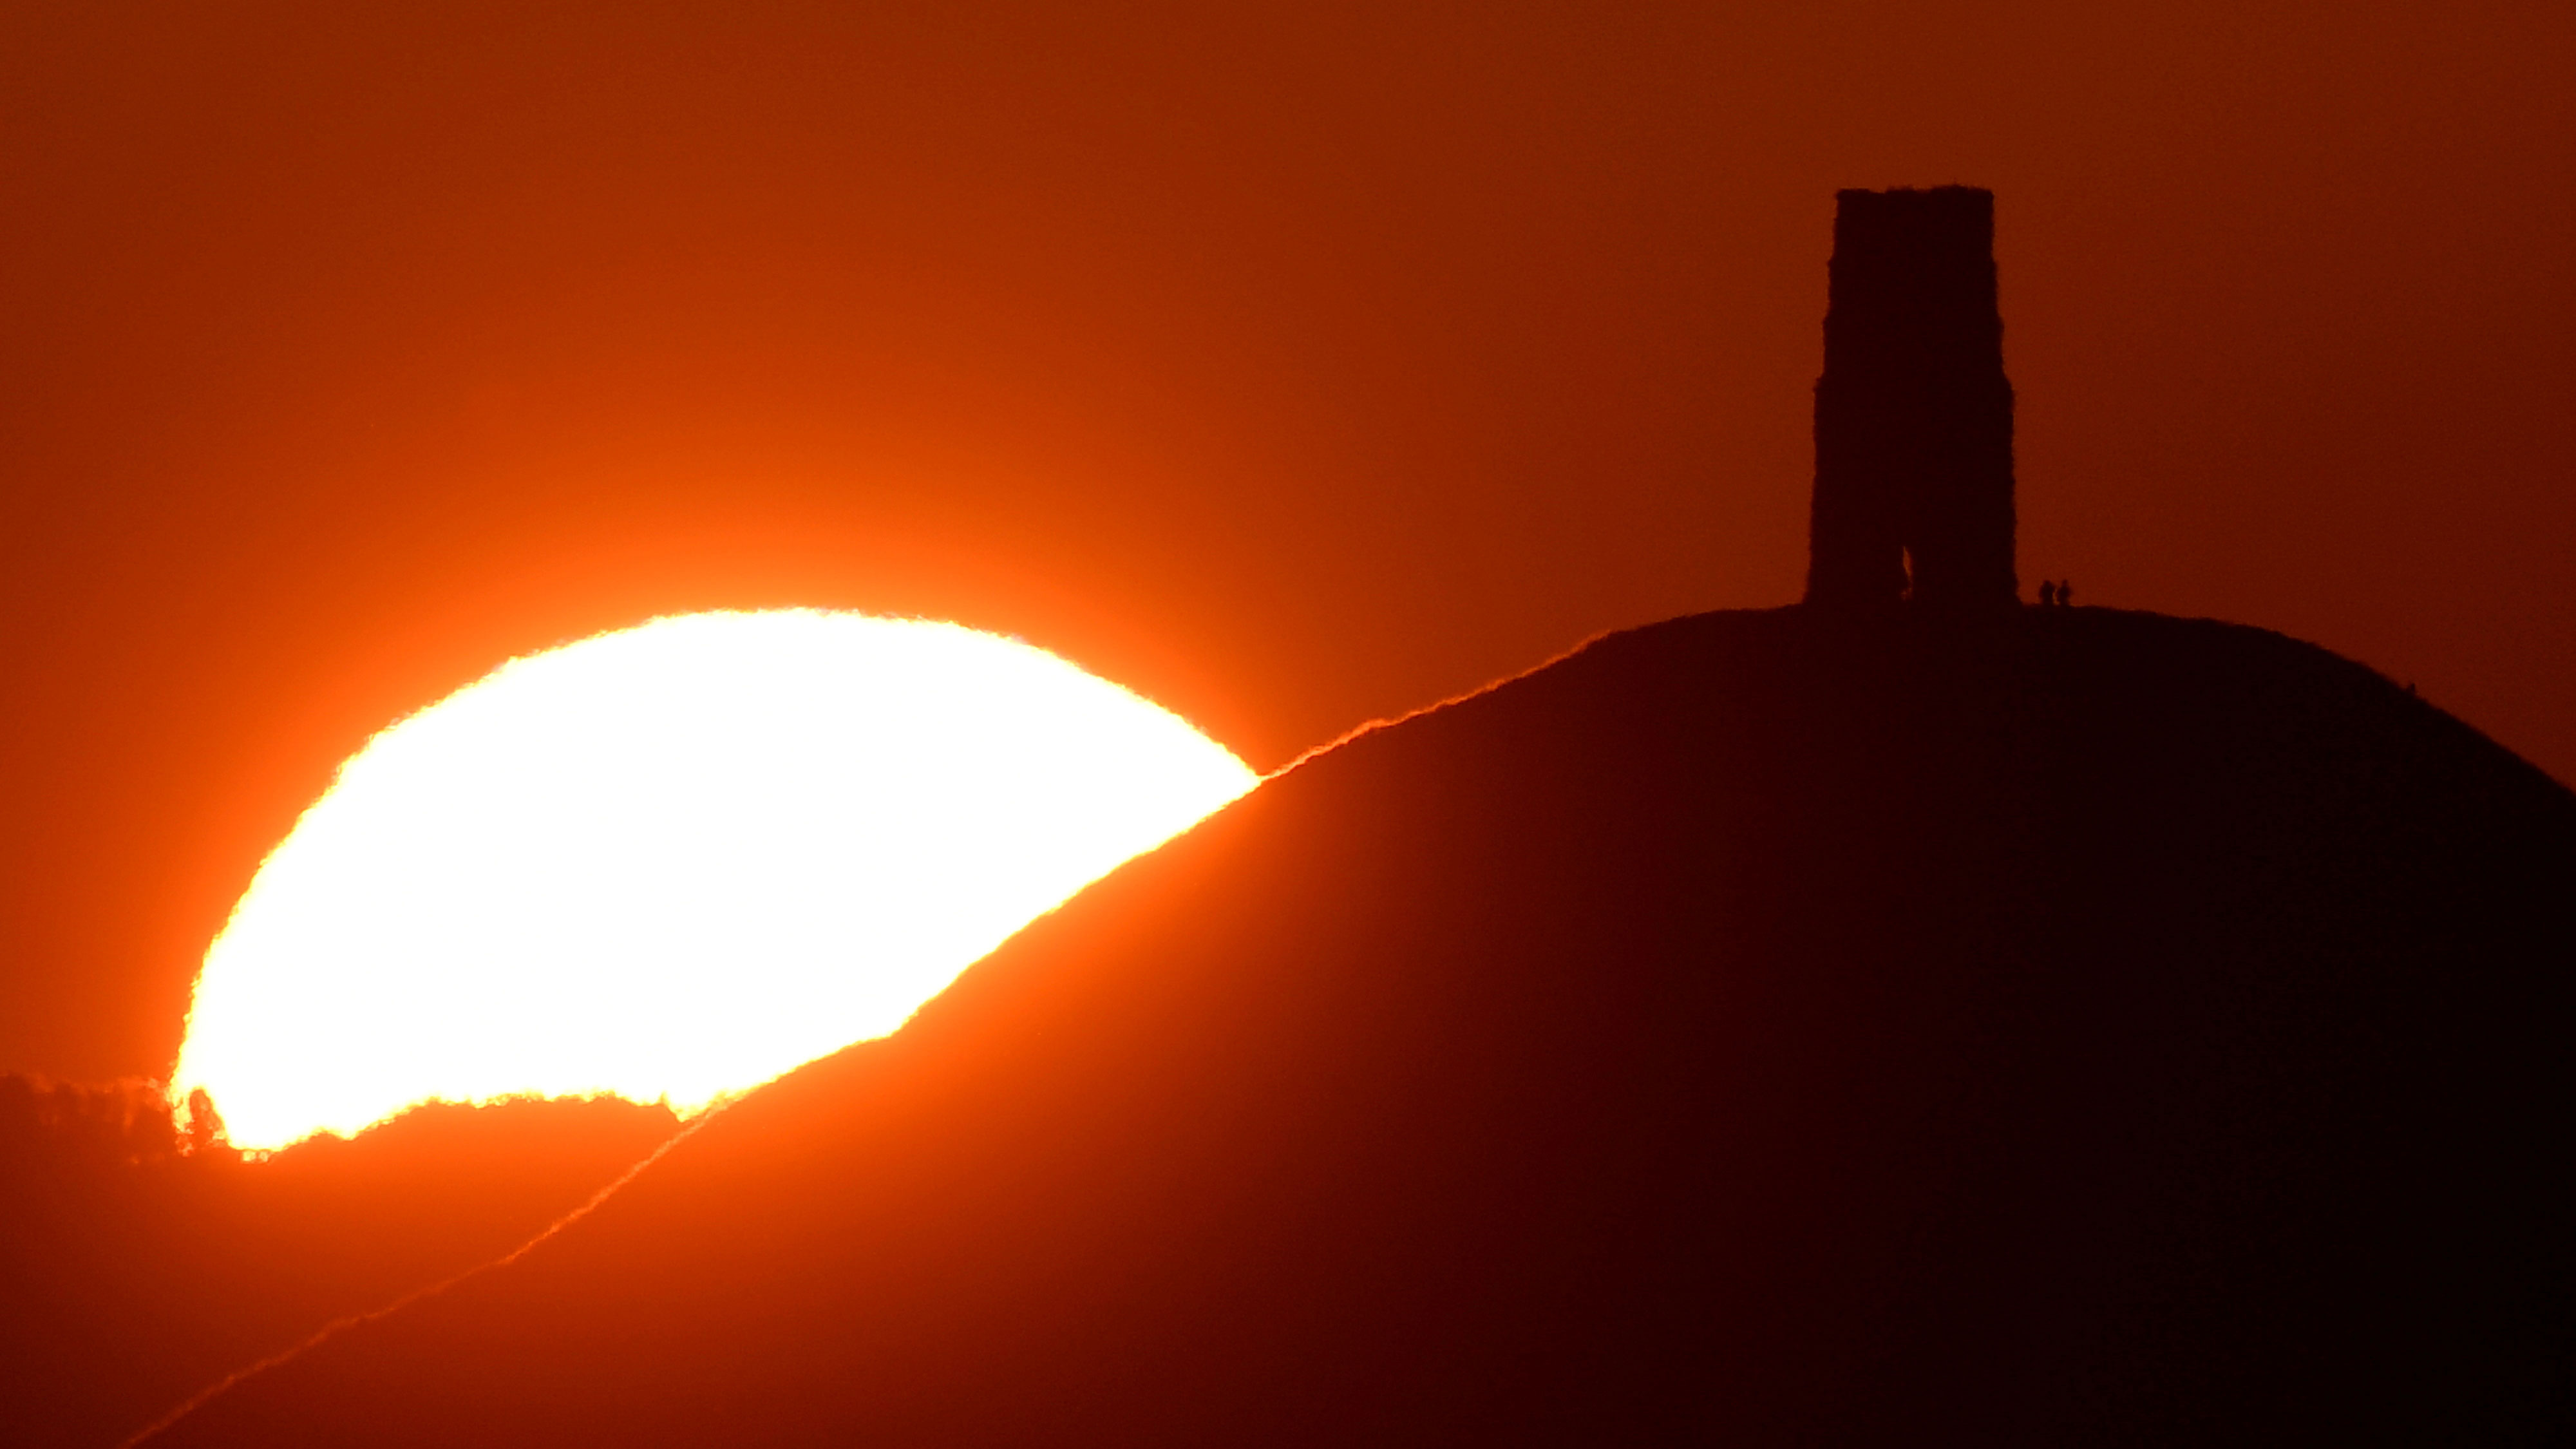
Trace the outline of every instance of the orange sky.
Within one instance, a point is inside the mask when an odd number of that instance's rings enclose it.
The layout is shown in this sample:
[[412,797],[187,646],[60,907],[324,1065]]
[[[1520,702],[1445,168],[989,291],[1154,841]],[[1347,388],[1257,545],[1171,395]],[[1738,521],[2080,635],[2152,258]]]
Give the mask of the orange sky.
[[0,1065],[89,1077],[166,1068],[196,957],[262,854],[365,735],[513,654],[662,611],[798,603],[930,614],[1025,635],[1183,711],[1257,765],[1540,660],[1598,630],[1796,597],[1833,189],[1962,181],[1997,189],[2008,367],[2020,392],[2023,577],[2073,577],[2080,601],[2242,619],[2313,639],[2389,671],[2565,779],[2576,776],[2576,357],[2576,14],[2563,5],[2161,4],[2118,19],[2063,5],[1642,6],[491,4],[162,6],[151,20],[50,0],[0,14],[0,1014]]

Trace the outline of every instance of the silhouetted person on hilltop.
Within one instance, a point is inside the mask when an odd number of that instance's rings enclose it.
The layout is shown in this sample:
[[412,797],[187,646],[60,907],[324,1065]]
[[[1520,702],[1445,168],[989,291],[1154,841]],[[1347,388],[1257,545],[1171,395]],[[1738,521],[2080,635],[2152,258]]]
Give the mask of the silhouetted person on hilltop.
[[1906,598],[1929,606],[2003,606],[2018,600],[2014,562],[2013,393],[2003,372],[1990,191],[1954,187],[1838,192],[1825,333],[1825,367],[1816,387],[1809,603],[1847,608],[1888,606]]
[[2054,581],[2043,581],[2039,590],[2039,603],[2042,608],[2051,608],[2057,604],[2057,591]]
[[2071,607],[2072,590],[2071,581],[2060,581],[2056,591],[2057,605],[2062,608]]

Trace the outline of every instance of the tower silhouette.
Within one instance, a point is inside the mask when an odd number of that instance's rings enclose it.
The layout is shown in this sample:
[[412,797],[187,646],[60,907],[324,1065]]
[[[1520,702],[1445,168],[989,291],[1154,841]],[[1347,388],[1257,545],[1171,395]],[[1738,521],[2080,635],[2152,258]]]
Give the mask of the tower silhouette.
[[2003,372],[1993,237],[1993,197],[1984,188],[1840,190],[1830,268],[1824,372],[1816,387],[1809,603],[1836,607],[1891,605],[1908,596],[1927,606],[1984,606],[2015,601],[2012,390]]

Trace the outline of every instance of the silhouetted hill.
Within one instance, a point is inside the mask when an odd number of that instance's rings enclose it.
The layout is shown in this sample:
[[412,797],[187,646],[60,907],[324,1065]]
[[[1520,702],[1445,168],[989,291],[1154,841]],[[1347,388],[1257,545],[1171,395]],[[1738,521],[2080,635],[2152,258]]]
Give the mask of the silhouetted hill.
[[287,1348],[339,1316],[371,1310],[509,1250],[585,1199],[673,1134],[669,1109],[610,1100],[424,1106],[351,1139],[320,1137],[255,1163],[219,1147],[183,1155],[166,1102],[150,1083],[75,1086],[0,1075],[0,1442],[14,1449],[114,1445],[227,1373]]
[[2576,960],[2576,796],[2365,668],[2253,629],[2096,610],[2019,611],[1981,621],[1786,612],[1708,615],[1606,639],[1544,671],[1325,752],[1032,926],[888,1040],[851,1049],[750,1096],[537,1252],[251,1380],[176,1426],[168,1443],[337,1445],[2567,1442],[2570,1413],[2569,965]]

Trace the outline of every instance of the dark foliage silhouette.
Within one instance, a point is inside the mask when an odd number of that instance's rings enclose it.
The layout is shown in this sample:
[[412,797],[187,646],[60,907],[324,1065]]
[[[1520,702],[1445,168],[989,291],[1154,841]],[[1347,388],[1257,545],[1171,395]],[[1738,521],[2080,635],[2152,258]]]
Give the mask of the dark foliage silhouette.
[[112,1445],[223,1375],[287,1347],[336,1317],[369,1310],[511,1249],[652,1150],[675,1129],[668,1110],[609,1100],[422,1107],[353,1139],[321,1138],[250,1163],[212,1137],[210,1114],[195,1115],[186,1147],[156,1086],[139,1082],[87,1086],[0,1075],[0,1424],[10,1447]]

